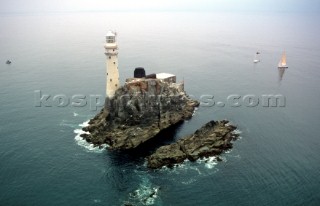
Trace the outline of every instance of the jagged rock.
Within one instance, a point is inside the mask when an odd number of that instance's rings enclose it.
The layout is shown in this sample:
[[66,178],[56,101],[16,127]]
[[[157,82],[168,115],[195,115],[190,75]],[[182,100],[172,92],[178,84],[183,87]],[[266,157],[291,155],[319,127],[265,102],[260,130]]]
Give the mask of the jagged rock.
[[83,138],[97,146],[105,143],[109,144],[111,149],[130,149],[135,147],[157,135],[160,131],[192,117],[194,110],[200,103],[189,98],[183,90],[180,84],[170,83],[165,82],[158,79],[128,79],[125,85],[119,88],[112,99],[106,99],[105,106],[94,118],[89,121],[89,126],[82,129],[88,133],[82,135]]
[[[158,148],[152,155],[148,157],[148,167],[153,169],[160,168],[164,166],[168,166],[170,167],[177,163],[180,163],[187,159],[194,161],[200,158],[218,155],[224,151],[232,148],[232,142],[230,141],[237,139],[238,135],[232,132],[237,128],[235,126],[228,124],[228,121],[224,120],[220,121],[211,121],[206,124],[201,128],[199,129],[193,134],[179,140],[175,143]],[[221,160],[220,158],[217,160]]]

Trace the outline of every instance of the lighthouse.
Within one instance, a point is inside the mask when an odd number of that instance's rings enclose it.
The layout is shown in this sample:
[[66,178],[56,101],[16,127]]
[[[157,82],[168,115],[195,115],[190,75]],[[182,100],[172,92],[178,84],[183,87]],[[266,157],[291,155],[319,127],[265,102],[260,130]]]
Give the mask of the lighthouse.
[[115,92],[119,87],[120,86],[119,81],[118,59],[118,48],[116,38],[117,34],[115,33],[117,32],[109,31],[106,36],[106,43],[104,47],[105,48],[106,62],[106,97],[110,99],[114,98]]

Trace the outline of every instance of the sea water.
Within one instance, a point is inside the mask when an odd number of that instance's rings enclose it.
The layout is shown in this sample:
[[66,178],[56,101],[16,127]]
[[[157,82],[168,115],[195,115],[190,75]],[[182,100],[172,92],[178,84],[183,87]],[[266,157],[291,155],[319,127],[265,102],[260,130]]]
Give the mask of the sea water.
[[[320,31],[319,15],[314,13],[195,13],[172,12],[144,13],[98,13],[0,14],[0,104],[0,205],[120,205],[124,204],[147,205],[316,205],[320,203],[320,163],[319,118],[320,44],[318,40]],[[193,162],[187,161],[170,169],[164,168],[155,171],[147,169],[145,155],[113,152],[108,150],[106,145],[100,150],[80,139],[81,127],[101,109],[93,110],[90,106],[90,95],[105,95],[105,75],[104,36],[110,28],[118,31],[120,80],[123,84],[125,79],[132,76],[134,68],[141,66],[149,73],[167,72],[177,75],[178,82],[184,80],[186,91],[195,98],[217,104],[200,106],[191,119],[158,140],[159,145],[167,144],[193,132],[208,121],[226,119],[237,125],[241,138],[234,143],[234,148],[222,155],[222,162],[218,162],[213,158]],[[256,99],[269,94],[285,96],[285,107],[265,107],[260,103],[252,108],[242,100],[240,106],[224,105],[216,102],[227,103],[229,95],[253,95]],[[64,95],[71,101],[72,95],[86,95],[87,104],[82,107],[65,106],[60,108],[53,100],[54,95]],[[281,80],[277,66],[284,49],[287,54],[288,69],[283,72]],[[50,95],[50,105],[37,107],[35,93],[39,89],[42,95]],[[252,59],[259,50],[261,62],[254,64]],[[4,64],[7,59],[12,61],[11,65]]]

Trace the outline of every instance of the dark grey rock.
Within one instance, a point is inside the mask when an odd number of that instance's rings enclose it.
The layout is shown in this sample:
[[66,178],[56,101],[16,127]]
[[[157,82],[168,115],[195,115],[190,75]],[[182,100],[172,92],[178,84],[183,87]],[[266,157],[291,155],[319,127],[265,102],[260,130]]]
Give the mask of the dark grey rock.
[[118,149],[122,150],[135,148],[142,143],[154,137],[161,131],[169,127],[177,124],[192,117],[194,110],[200,103],[189,98],[183,90],[180,84],[170,84],[157,79],[129,79],[126,84],[118,89],[112,99],[106,99],[105,106],[94,118],[90,120],[89,125],[83,129],[91,134],[83,134],[82,137],[93,144],[98,146],[105,143],[109,144],[111,149]]
[[[204,125],[203,127],[199,129],[193,134],[179,140],[175,143],[158,148],[152,155],[147,158],[148,162],[148,167],[153,169],[160,168],[164,166],[170,167],[176,163],[180,163],[187,159],[194,161],[198,159],[203,157],[216,156],[220,154],[224,151],[232,148],[232,140],[237,139],[238,135],[233,132],[237,127],[228,124],[229,121],[223,120],[221,121],[211,121]],[[218,157],[218,161],[222,159]]]

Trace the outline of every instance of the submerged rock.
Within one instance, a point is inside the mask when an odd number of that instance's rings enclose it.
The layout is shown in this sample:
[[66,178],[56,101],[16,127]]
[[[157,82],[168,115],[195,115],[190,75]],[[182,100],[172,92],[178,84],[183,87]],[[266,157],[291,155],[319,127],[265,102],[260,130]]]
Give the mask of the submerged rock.
[[106,99],[105,106],[94,118],[89,121],[89,126],[82,129],[88,133],[80,135],[84,138],[96,146],[106,143],[113,149],[119,149],[121,150],[135,148],[139,145],[155,136],[161,131],[169,127],[177,124],[192,117],[195,108],[199,105],[198,101],[190,99],[185,92],[182,84],[170,83],[156,79],[146,79],[131,79],[127,80],[126,84],[118,89],[112,99]]
[[148,167],[153,169],[160,168],[164,166],[170,167],[177,163],[180,163],[187,159],[194,161],[200,158],[218,155],[224,151],[232,148],[232,141],[237,139],[238,135],[233,132],[236,128],[236,127],[227,123],[229,121],[223,120],[221,121],[211,121],[206,124],[201,128],[199,129],[193,134],[179,140],[175,143],[158,148],[152,155],[147,158],[148,162]]

